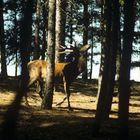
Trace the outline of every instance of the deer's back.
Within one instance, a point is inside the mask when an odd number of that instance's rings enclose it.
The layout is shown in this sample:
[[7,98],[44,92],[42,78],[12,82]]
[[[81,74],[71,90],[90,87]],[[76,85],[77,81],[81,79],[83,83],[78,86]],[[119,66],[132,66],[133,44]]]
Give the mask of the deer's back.
[[[37,79],[39,80],[43,78],[46,78],[47,74],[47,68],[48,62],[45,60],[32,60],[34,61],[30,61],[28,64],[28,69],[30,78],[33,78],[37,80]],[[64,74],[63,72],[67,64],[68,65],[70,64],[67,62],[65,63],[55,63],[55,79],[58,81],[62,81],[63,79]]]
[[34,78],[34,79],[38,80],[44,77],[45,75],[46,77],[46,72],[47,64],[48,62],[44,60],[34,60],[29,62],[27,67],[28,67],[29,74],[30,78]]

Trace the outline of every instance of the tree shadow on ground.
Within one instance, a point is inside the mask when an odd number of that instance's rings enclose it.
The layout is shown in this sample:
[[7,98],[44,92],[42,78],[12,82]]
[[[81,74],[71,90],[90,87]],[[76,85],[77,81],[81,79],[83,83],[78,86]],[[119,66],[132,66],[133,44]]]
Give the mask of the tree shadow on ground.
[[[82,117],[78,116],[78,113],[74,112],[69,112],[65,110],[59,110],[55,109],[52,111],[46,111],[41,113],[35,112],[28,118],[28,121],[25,126],[25,124],[24,121],[27,121],[25,116],[25,118],[24,119],[22,115],[23,122],[19,122],[18,131],[18,139],[22,140],[26,139],[27,140],[39,140],[43,139],[52,140],[83,140],[93,140],[93,139],[97,140],[101,140],[116,139],[116,135],[115,131],[111,132],[109,130],[103,133],[103,132],[97,135],[93,135],[94,119],[93,117]],[[20,125],[23,123],[24,125]],[[115,129],[115,126],[111,126],[114,127]]]
[[[102,124],[100,132],[97,134],[93,133],[94,127],[94,116],[95,110],[84,109],[80,108],[74,108],[74,111],[69,111],[68,112],[66,108],[53,108],[53,110],[40,110],[38,106],[38,108],[31,108],[23,106],[21,107],[20,116],[18,120],[17,129],[16,137],[17,135],[17,140],[40,140],[44,139],[49,140],[118,140],[118,120],[116,119],[111,118],[106,121]],[[130,132],[129,138],[130,140],[139,139],[140,135],[139,133],[140,129],[140,120],[130,120],[129,124]],[[4,108],[0,112],[0,122],[4,121],[3,120],[2,116],[4,113],[4,109],[5,109],[9,106],[0,106],[2,107],[0,109]],[[81,113],[90,114],[94,115],[90,117],[82,116],[81,117]],[[136,114],[136,115],[140,115],[140,114]],[[1,129],[1,125],[0,123],[0,127]]]
[[[17,140],[40,140],[44,139],[49,140],[99,140],[118,140],[118,120],[114,118],[111,118],[106,121],[102,124],[100,132],[98,134],[94,134],[93,129],[94,131],[94,119],[95,111],[97,110],[91,109],[83,108],[79,106],[73,107],[73,111],[68,111],[66,107],[53,108],[53,110],[40,110],[40,106],[32,107],[21,106],[20,115],[18,120],[17,123],[17,133],[16,131]],[[129,122],[130,133],[129,138],[131,140],[136,140],[140,138],[140,113],[134,112],[135,113],[130,113],[130,118],[131,118]],[[93,93],[97,91],[96,84],[92,87],[93,83],[85,85],[82,81],[78,83],[76,80],[76,83],[72,85],[72,92],[81,92],[89,97],[89,94],[90,96],[92,91]],[[3,119],[4,114],[8,107],[8,105],[0,105],[0,130],[2,129],[1,125],[4,118]],[[12,85],[13,83],[17,81],[11,80],[8,84],[11,84],[9,85],[7,87],[7,84],[2,85],[0,83],[0,89],[5,90],[11,90],[15,88],[16,87]],[[115,114],[116,116],[117,112],[116,111],[112,111],[111,114]],[[37,96],[32,95],[34,100]],[[135,104],[131,104],[131,106],[136,106]],[[88,89],[87,85],[91,86]],[[91,88],[95,89],[93,92]],[[96,94],[92,94],[93,97]],[[139,94],[135,94],[136,97]],[[10,88],[10,86],[13,86],[13,87]]]
[[20,77],[19,76],[15,77],[9,76],[7,78],[3,79],[0,78],[0,90],[1,92],[10,91],[17,91],[18,87],[19,87]]

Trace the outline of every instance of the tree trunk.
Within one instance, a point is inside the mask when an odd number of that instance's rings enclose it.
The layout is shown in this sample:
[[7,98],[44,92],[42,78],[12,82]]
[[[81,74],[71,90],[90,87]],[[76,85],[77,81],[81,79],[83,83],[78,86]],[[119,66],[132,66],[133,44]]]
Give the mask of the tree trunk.
[[107,90],[108,84],[109,70],[108,72],[109,66],[109,62],[111,42],[110,43],[111,24],[111,20],[112,20],[110,15],[111,13],[111,1],[109,0],[105,0],[103,4],[102,11],[101,27],[102,31],[101,54],[101,59],[100,70],[98,82],[98,87],[97,100],[97,104],[95,118],[95,132],[99,131],[101,124],[105,118],[106,102]]
[[[15,53],[15,76],[17,76],[18,70],[18,48],[17,39],[18,41],[17,32],[17,26],[18,28],[17,19],[16,17],[17,13],[15,9],[14,20],[14,29],[15,31],[14,35],[14,39]],[[17,8],[17,6],[16,1],[14,4],[16,5]]]
[[45,109],[52,109],[53,98],[53,94],[54,80],[54,68],[55,52],[55,11],[56,1],[54,0],[49,0],[49,7],[48,24],[48,57],[47,74],[47,79],[44,79],[44,84],[47,84],[44,87],[44,95],[45,95],[42,102],[42,108]]
[[[45,55],[47,47],[47,43],[46,39],[47,33],[46,34],[47,28],[47,17],[48,15],[46,9],[47,5],[45,5],[47,4],[43,5],[43,30],[42,28],[43,32],[43,41],[41,55],[42,56],[41,59],[44,60],[45,59]],[[45,2],[45,0],[44,0],[44,4]]]
[[[120,21],[119,15],[120,11],[119,10],[119,1],[117,0],[113,0],[112,3],[112,27],[111,38],[110,36],[111,40],[110,42],[113,43],[110,46],[110,56],[109,54],[110,58],[109,61],[108,78],[108,85],[107,89],[106,104],[105,103],[106,107],[105,116],[107,119],[109,116],[109,114],[111,110],[112,101],[114,90],[115,81],[116,67],[116,60],[118,47],[119,43],[118,44],[119,40],[119,19]],[[109,18],[108,21],[110,20]],[[110,12],[111,14],[111,11]]]
[[91,49],[91,53],[90,66],[90,79],[92,79],[92,75],[93,65],[93,48],[94,42],[92,37],[92,44]]
[[[89,20],[90,16],[88,10],[88,8],[89,0],[84,0],[83,3],[84,8],[83,17],[83,23],[84,25],[83,29],[84,27],[83,36],[83,45],[89,44],[88,43],[88,32]],[[83,80],[86,80],[88,78],[87,65],[87,59],[86,61],[86,67],[85,71],[84,71],[82,76]]]
[[2,78],[6,78],[7,76],[7,69],[6,60],[6,56],[5,51],[6,51],[5,47],[4,38],[4,26],[3,11],[3,0],[1,0],[0,3],[0,49],[1,55],[0,53],[1,57],[1,76]]
[[130,72],[131,62],[132,44],[133,40],[134,24],[134,1],[132,1],[126,0],[124,6],[124,27],[123,42],[123,46],[122,55],[120,71],[120,77],[119,86],[120,90],[119,101],[119,118],[120,130],[119,128],[120,135],[120,139],[128,139],[128,129],[129,111],[129,107],[130,89]]
[[35,34],[35,40],[34,53],[34,58],[32,59],[36,60],[34,59],[39,59],[40,55],[40,51],[39,38],[39,31],[40,17],[41,7],[40,0],[37,0],[36,11],[36,21]]
[[66,15],[66,1],[64,0],[56,0],[56,25],[55,29],[56,35],[55,40],[56,38],[55,43],[56,51],[55,55],[56,53],[55,58],[55,62],[59,62],[63,61],[63,58],[64,60],[62,53],[61,56],[59,52],[61,48],[60,49],[61,44],[63,46],[65,46],[65,31]]
[[18,121],[19,111],[21,106],[20,105],[23,95],[25,95],[27,90],[27,83],[29,76],[28,78],[27,69],[27,63],[29,60],[28,50],[30,46],[29,46],[31,43],[31,41],[29,37],[31,34],[31,30],[32,17],[32,13],[33,1],[29,0],[29,1],[24,2],[23,13],[23,18],[21,24],[21,28],[20,47],[21,65],[21,82],[19,90],[18,90],[14,100],[9,107],[5,114],[5,116],[2,127],[3,134],[2,139],[5,140],[14,139],[12,140],[17,139],[16,135],[17,119]]
[[69,30],[70,34],[69,37],[70,41],[69,41],[71,45],[73,42],[73,25],[72,21],[73,17],[73,9],[72,4],[71,2],[68,6],[68,7],[70,10],[70,19],[68,25],[69,23]]

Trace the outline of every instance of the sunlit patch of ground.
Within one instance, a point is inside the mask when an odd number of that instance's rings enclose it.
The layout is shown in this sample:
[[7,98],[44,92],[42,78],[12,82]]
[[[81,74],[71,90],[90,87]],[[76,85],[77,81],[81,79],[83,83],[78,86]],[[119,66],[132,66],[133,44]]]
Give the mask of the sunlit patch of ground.
[[[71,86],[71,93],[70,100],[73,111],[68,111],[67,104],[67,100],[60,106],[56,106],[57,103],[61,102],[65,95],[64,93],[60,91],[54,93],[53,100],[53,110],[41,110],[41,103],[42,99],[39,96],[35,91],[29,91],[28,96],[30,107],[25,106],[24,98],[22,101],[22,107],[20,111],[20,117],[18,121],[18,127],[19,139],[34,139],[38,140],[43,139],[51,140],[62,139],[71,140],[86,139],[88,140],[93,139],[92,134],[92,129],[93,125],[92,124],[94,119],[96,108],[96,101],[97,85],[94,83],[90,83],[84,84],[86,83],[79,81],[81,82],[77,82]],[[130,128],[132,129],[132,133],[138,133],[140,130],[140,97],[139,95],[140,87],[138,84],[133,86],[134,91],[131,95],[130,102],[130,120],[134,121],[136,122],[130,122]],[[110,117],[110,121],[105,122],[101,130],[114,133],[116,127],[118,115],[117,116],[118,108],[118,96],[113,97],[113,102]],[[3,119],[4,112],[6,111],[8,105],[12,102],[14,98],[16,93],[11,90],[6,90],[0,89],[0,124],[2,123]],[[105,136],[96,138],[95,140],[113,139],[115,136]]]

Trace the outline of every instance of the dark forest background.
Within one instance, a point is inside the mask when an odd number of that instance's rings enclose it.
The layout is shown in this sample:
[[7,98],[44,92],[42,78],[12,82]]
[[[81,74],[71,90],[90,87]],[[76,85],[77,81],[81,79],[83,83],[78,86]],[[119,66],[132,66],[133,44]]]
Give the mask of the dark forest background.
[[[119,109],[118,113],[119,129],[120,138],[128,139],[129,129],[128,131],[129,119],[129,101],[131,92],[130,88],[131,84],[130,77],[130,72],[131,68],[138,67],[140,66],[140,62],[133,60],[133,57],[139,57],[140,49],[139,50],[140,38],[140,0],[66,0],[16,0],[0,0],[0,55],[1,71],[0,76],[1,80],[8,78],[7,67],[11,62],[15,67],[15,77],[18,76],[18,68],[19,66],[21,71],[20,75],[21,85],[17,92],[15,99],[7,111],[3,127],[5,137],[9,131],[10,128],[11,130],[9,137],[14,137],[17,119],[19,114],[20,104],[22,97],[26,91],[27,85],[27,64],[30,60],[43,59],[41,60],[51,59],[51,63],[67,61],[67,56],[58,53],[62,46],[64,47],[76,44],[78,46],[87,44],[91,44],[91,48],[87,54],[87,70],[80,76],[85,82],[89,79],[92,79],[93,66],[100,63],[100,67],[98,80],[97,103],[93,132],[97,134],[99,132],[102,122],[109,117],[115,85],[117,81],[118,87]],[[100,60],[95,60],[96,57],[100,57]],[[49,58],[48,54],[54,57]]]

